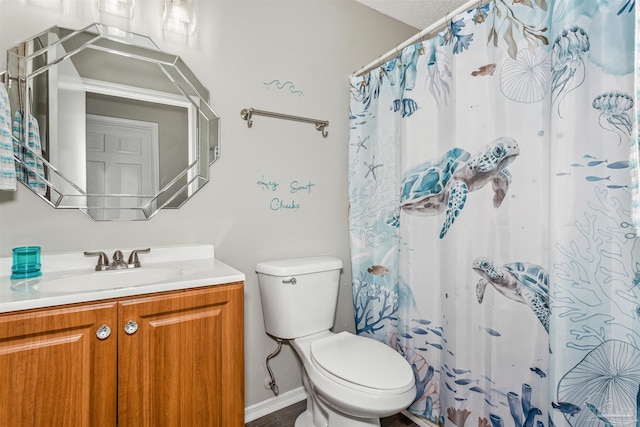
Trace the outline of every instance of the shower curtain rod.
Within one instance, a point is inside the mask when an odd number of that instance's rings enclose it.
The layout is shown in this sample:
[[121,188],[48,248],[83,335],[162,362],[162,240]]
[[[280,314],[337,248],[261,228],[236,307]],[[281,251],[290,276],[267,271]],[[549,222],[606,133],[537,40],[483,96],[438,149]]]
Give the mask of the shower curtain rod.
[[415,43],[433,38],[438,33],[447,27],[449,21],[452,17],[471,9],[475,7],[479,7],[493,0],[470,0],[452,12],[447,14],[443,17],[415,35],[388,52],[352,74],[355,77],[359,77],[383,64],[398,54],[401,50],[410,45]]

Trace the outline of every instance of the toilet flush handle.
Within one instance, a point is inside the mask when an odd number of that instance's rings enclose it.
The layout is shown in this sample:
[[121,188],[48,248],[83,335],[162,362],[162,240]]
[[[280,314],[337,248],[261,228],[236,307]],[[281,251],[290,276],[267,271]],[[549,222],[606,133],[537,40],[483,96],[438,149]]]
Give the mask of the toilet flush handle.
[[293,284],[294,286],[297,282],[296,278],[294,277],[291,278],[287,280],[283,280],[282,283],[289,284]]

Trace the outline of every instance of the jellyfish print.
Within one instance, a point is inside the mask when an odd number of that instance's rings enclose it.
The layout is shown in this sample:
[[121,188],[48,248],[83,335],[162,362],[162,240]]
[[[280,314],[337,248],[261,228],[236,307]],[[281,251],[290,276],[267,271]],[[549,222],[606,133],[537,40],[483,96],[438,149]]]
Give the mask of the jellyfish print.
[[577,364],[562,377],[558,384],[557,395],[558,402],[576,405],[586,410],[563,412],[564,417],[570,425],[577,427],[602,427],[601,418],[594,416],[595,410],[610,419],[614,418],[622,425],[635,425],[638,385],[640,381],[640,349],[626,342],[617,340],[607,340],[591,351]]
[[426,57],[425,61],[426,69],[425,77],[426,79],[425,83],[438,106],[447,105],[450,91],[450,86],[452,78],[452,71],[451,58],[440,49],[436,45],[435,39],[431,39],[422,43],[426,50]]
[[504,96],[513,101],[524,103],[531,103],[540,101],[544,98],[548,90],[551,76],[549,55],[544,48],[538,47],[534,52],[529,49],[524,49],[520,51],[515,59],[508,58],[505,62],[502,67],[500,79],[500,87]]
[[585,68],[584,57],[589,50],[590,46],[589,38],[584,29],[578,26],[574,26],[568,29],[564,29],[556,38],[553,43],[551,64],[552,76],[552,104],[558,103],[558,114],[561,118],[560,109],[560,104],[566,95],[573,90],[579,87],[585,81]]
[[633,107],[634,103],[632,97],[628,94],[615,91],[607,92],[597,96],[592,103],[592,107],[600,112],[599,121],[600,127],[605,130],[616,133],[619,138],[619,144],[622,140],[623,136],[627,138],[631,137],[632,123],[631,118],[627,112]]

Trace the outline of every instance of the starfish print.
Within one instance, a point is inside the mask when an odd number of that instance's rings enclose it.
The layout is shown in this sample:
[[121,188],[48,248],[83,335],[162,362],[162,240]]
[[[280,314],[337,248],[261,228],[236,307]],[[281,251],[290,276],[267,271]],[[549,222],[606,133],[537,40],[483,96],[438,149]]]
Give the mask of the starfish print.
[[375,173],[375,169],[379,167],[383,166],[383,164],[375,164],[375,156],[376,155],[372,156],[372,161],[370,165],[366,162],[363,163],[369,168],[369,169],[363,178],[367,178],[370,174],[373,176],[374,180],[378,180]]
[[356,153],[358,153],[361,147],[362,148],[367,149],[367,148],[364,144],[369,138],[369,136],[367,136],[364,140],[360,140],[360,138],[358,135],[358,142],[349,145],[357,146],[357,150]]

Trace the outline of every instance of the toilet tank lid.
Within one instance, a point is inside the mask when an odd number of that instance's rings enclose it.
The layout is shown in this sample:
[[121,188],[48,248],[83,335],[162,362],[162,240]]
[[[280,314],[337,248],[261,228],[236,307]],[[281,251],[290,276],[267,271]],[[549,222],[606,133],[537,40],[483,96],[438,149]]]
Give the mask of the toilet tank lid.
[[299,258],[283,259],[268,261],[258,263],[256,267],[256,272],[269,275],[278,276],[289,276],[303,274],[307,274],[341,269],[343,265],[342,260],[338,258],[330,256],[317,256],[313,257],[303,257]]

